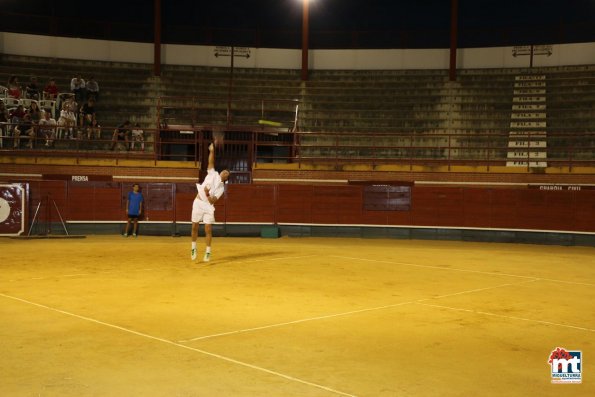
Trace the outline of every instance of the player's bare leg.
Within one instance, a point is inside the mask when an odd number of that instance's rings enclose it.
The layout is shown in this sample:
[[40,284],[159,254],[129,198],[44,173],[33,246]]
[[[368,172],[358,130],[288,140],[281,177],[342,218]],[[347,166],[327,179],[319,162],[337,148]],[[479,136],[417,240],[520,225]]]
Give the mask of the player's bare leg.
[[191,235],[192,241],[191,258],[192,260],[196,260],[197,256],[196,243],[198,235],[199,225],[198,221],[197,223],[193,222],[192,224]]
[[210,259],[211,250],[212,234],[212,225],[210,224],[205,224],[205,236],[206,250],[203,259],[204,262],[208,262]]

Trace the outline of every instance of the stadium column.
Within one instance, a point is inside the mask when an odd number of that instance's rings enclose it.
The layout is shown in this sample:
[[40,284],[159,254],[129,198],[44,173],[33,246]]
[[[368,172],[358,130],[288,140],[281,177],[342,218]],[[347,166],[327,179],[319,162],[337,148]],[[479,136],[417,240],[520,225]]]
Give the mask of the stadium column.
[[154,0],[154,76],[160,76],[161,72],[160,68],[161,58],[161,0]]
[[458,20],[458,0],[451,0],[451,19],[450,42],[450,56],[449,77],[449,81],[456,81],[456,56],[457,52]]
[[309,46],[308,42],[309,38],[309,0],[303,0],[302,31],[302,64],[301,77],[302,81],[308,81],[308,56]]

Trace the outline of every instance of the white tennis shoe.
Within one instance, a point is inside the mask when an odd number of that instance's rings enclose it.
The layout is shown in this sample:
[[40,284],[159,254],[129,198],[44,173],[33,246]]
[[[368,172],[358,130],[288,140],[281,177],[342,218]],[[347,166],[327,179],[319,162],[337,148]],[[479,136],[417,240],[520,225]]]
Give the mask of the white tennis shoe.
[[209,262],[210,260],[210,253],[205,253],[203,259],[204,262]]
[[196,260],[197,258],[197,252],[196,248],[192,248],[194,249],[191,249],[191,260]]

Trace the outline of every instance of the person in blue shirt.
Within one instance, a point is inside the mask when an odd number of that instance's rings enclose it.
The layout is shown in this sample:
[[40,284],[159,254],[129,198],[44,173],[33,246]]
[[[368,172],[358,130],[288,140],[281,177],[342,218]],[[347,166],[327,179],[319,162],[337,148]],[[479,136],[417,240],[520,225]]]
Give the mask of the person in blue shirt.
[[140,187],[138,183],[134,183],[133,186],[133,191],[129,192],[126,203],[127,222],[126,227],[123,236],[128,238],[128,232],[131,221],[133,224],[133,231],[132,235],[137,238],[137,231],[138,217],[142,214],[143,206],[144,199],[142,193],[140,193]]

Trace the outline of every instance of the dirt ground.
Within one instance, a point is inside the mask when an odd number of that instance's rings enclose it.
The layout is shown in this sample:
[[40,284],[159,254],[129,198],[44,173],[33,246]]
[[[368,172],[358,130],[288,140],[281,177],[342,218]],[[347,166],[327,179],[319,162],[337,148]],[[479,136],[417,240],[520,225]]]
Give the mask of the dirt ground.
[[[190,261],[190,238],[90,236],[83,239],[0,240],[0,397],[163,396],[167,397],[218,396],[595,396],[595,386],[595,254],[595,248],[435,241],[335,238],[215,238],[211,263]],[[582,384],[552,384],[548,357],[557,346],[580,351],[585,361]],[[200,260],[204,242],[199,240]]]

